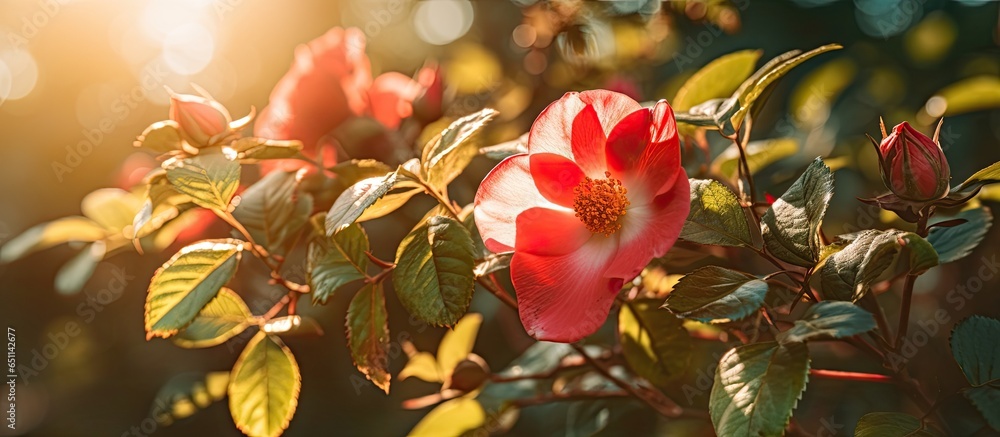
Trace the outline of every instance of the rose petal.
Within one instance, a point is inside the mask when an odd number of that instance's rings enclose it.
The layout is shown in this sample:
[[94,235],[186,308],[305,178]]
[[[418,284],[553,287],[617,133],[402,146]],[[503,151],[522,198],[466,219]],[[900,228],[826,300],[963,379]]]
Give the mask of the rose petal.
[[615,238],[594,237],[579,249],[562,256],[543,256],[522,252],[515,252],[511,264],[511,276],[518,299],[518,305],[521,321],[529,335],[541,341],[574,342],[594,333],[606,320],[611,306],[623,282],[620,278],[608,278],[603,274],[617,252],[617,242]]
[[605,170],[604,140],[613,127],[625,116],[641,107],[637,102],[622,94],[604,90],[593,90],[580,93],[570,92],[551,104],[538,116],[530,131],[528,145],[530,153],[555,153],[576,161],[588,176],[596,178],[602,177]]
[[542,207],[535,207],[523,211],[516,219],[517,233],[516,237],[515,250],[519,252],[550,256],[563,255],[578,249],[586,243],[593,235],[575,215],[571,210],[555,210]]
[[485,177],[476,195],[474,212],[476,224],[488,249],[494,252],[513,251],[516,240],[516,217],[531,207],[551,205],[539,192],[531,175],[530,168],[530,160],[528,154],[519,154],[504,159]]
[[575,196],[574,190],[585,177],[579,166],[574,162],[563,156],[550,153],[536,153],[530,155],[530,170],[538,190],[545,198],[554,203],[572,209]]
[[373,117],[389,129],[397,129],[402,119],[411,116],[413,109],[412,105],[413,101],[418,95],[421,89],[419,84],[409,77],[397,72],[388,72],[380,75],[374,80],[368,94],[369,100],[369,109]]
[[652,108],[651,115],[652,130],[650,142],[642,153],[633,172],[637,182],[645,184],[644,191],[655,193],[652,197],[663,194],[672,188],[676,178],[682,171],[679,139],[676,129],[676,124],[672,110],[666,101],[661,100]]
[[690,210],[690,200],[689,183],[685,174],[681,174],[671,188],[667,192],[656,197],[653,202],[642,206],[630,207],[622,219],[622,227],[617,233],[620,247],[614,261],[609,268],[605,275],[620,277],[626,280],[630,280],[640,273],[645,266],[654,258],[663,256],[675,244]]
[[651,113],[649,109],[643,108],[630,114],[624,118],[616,125],[608,136],[606,151],[608,169],[614,177],[621,179],[636,166],[643,152],[650,141],[651,131]]

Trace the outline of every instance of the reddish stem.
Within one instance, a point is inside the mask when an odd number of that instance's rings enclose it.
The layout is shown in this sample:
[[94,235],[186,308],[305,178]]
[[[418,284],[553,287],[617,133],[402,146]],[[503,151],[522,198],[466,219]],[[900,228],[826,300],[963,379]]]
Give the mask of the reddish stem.
[[893,378],[885,375],[868,373],[818,369],[812,369],[808,372],[812,376],[831,379],[858,381],[885,383],[893,383]]

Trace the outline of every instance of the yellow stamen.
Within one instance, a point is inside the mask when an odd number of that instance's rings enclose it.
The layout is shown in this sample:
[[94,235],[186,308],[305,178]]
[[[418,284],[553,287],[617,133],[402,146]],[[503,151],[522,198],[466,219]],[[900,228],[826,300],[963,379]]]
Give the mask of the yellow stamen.
[[591,232],[609,236],[621,228],[620,218],[625,215],[630,203],[626,195],[628,190],[622,185],[620,180],[612,178],[610,172],[605,172],[606,179],[594,179],[587,177],[574,189],[575,197],[573,206],[575,214]]

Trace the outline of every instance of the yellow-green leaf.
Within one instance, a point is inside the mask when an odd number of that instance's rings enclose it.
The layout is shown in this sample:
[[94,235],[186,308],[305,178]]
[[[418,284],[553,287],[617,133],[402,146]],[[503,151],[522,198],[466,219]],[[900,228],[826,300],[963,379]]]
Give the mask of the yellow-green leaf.
[[152,405],[152,416],[161,426],[168,426],[177,420],[186,418],[220,400],[225,397],[230,376],[230,371],[216,371],[218,372],[200,373],[192,372],[179,374],[171,378],[158,392]]
[[145,308],[145,327],[148,339],[155,337],[169,337],[192,322],[205,305],[211,301],[235,273],[244,247],[244,242],[232,239],[204,240],[188,246],[182,249],[156,271],[149,285]]
[[651,299],[633,301],[622,306],[619,313],[618,330],[624,356],[629,365],[637,374],[658,385],[664,385],[684,372],[690,360],[692,347],[691,337],[683,326],[683,321],[662,309]]
[[984,75],[961,80],[942,89],[929,99],[924,107],[924,111],[932,118],[944,116],[948,117],[970,112],[1000,107],[1000,78],[992,75]]
[[253,316],[241,297],[231,289],[223,287],[215,297],[205,305],[190,324],[173,337],[174,344],[187,348],[202,348],[214,346],[221,344],[240,333],[253,324]]
[[303,148],[303,144],[297,140],[273,140],[261,138],[248,137],[244,137],[233,142],[230,147],[237,152],[237,158],[241,160],[247,160],[252,161],[270,159],[287,159],[296,156]]
[[165,153],[181,149],[182,141],[179,128],[178,123],[172,120],[165,120],[154,123],[145,129],[134,143],[134,147],[143,147],[158,152]]
[[762,50],[742,50],[721,56],[710,62],[699,70],[686,81],[677,92],[676,96],[671,101],[671,105],[675,112],[685,112],[695,106],[712,99],[728,97],[754,72],[754,68],[762,53]]
[[[799,149],[799,142],[795,138],[787,137],[749,142],[745,151],[751,174],[755,174],[764,168],[782,159],[796,154]],[[739,157],[739,148],[735,145],[731,145],[716,157],[712,164],[712,170],[730,179],[735,178],[738,173]]]
[[76,216],[70,216],[37,225],[6,242],[0,249],[0,262],[6,263],[11,262],[34,252],[52,247],[60,244],[74,242],[93,242],[105,238],[108,230],[96,222],[88,218]]
[[479,152],[478,147],[470,138],[481,129],[499,113],[495,110],[487,108],[459,119],[454,122],[439,135],[426,144],[423,150],[421,160],[421,176],[433,186],[444,189],[454,178],[458,176]]
[[461,397],[441,404],[429,412],[409,433],[409,437],[457,437],[484,425],[486,418],[485,411],[478,401],[469,397]]
[[471,353],[479,331],[482,321],[482,315],[474,313],[469,313],[464,316],[454,327],[453,329],[445,334],[440,343],[437,354],[437,361],[440,369],[445,373],[446,377],[452,373],[457,365]]
[[406,366],[402,369],[398,375],[400,381],[412,376],[425,381],[440,383],[444,381],[444,377],[435,357],[429,353],[425,352],[418,352],[410,356]]
[[301,379],[299,368],[291,351],[276,337],[270,336],[263,332],[259,332],[250,341],[236,362],[232,370],[228,390],[230,411],[237,428],[250,437],[276,437],[286,429],[296,409],[301,385]]
[[190,197],[193,202],[203,207],[222,211],[226,210],[239,185],[241,168],[239,163],[231,159],[219,150],[203,149],[201,154],[193,157],[185,158],[173,157],[163,163],[167,178],[177,191]]

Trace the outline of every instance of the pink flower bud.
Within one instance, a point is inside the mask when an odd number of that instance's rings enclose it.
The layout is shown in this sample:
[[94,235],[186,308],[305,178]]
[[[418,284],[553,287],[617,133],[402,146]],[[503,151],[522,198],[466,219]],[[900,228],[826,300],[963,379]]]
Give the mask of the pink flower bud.
[[882,177],[885,184],[892,192],[901,198],[912,201],[927,201],[939,199],[949,192],[950,169],[945,156],[936,138],[932,139],[910,126],[907,122],[902,122],[893,128],[892,133],[885,137],[877,147],[879,156]]
[[216,101],[200,96],[171,93],[171,102],[169,112],[170,119],[178,123],[183,138],[197,148],[217,145],[231,133],[230,124],[232,120],[226,108]]

